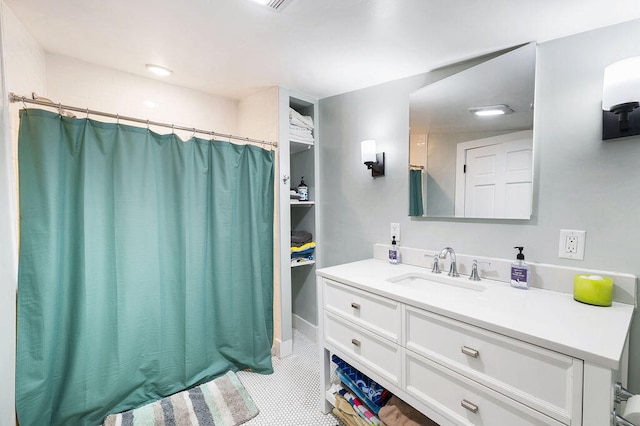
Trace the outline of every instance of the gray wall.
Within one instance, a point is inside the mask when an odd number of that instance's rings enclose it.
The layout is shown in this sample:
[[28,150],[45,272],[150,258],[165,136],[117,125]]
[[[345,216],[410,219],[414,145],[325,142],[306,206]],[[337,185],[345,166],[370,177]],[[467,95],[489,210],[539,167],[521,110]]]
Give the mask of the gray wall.
[[[640,20],[630,22],[544,43],[538,49],[534,143],[537,164],[533,219],[526,221],[500,221],[408,218],[408,147],[409,93],[441,76],[428,73],[325,99],[320,101],[320,124],[322,135],[319,143],[323,200],[320,210],[323,267],[371,257],[373,242],[389,242],[389,222],[400,222],[402,245],[426,249],[438,249],[450,244],[460,253],[505,258],[514,258],[513,245],[524,245],[527,259],[536,262],[626,272],[640,276],[640,136],[604,142],[601,138],[601,107],[603,71],[606,65],[627,57],[640,55]],[[587,230],[585,261],[561,260],[557,255],[560,228]],[[359,146],[363,139],[377,139],[379,150],[386,152],[386,177],[373,179],[360,161]],[[631,370],[629,387],[640,393],[640,321],[636,315],[631,333]]]

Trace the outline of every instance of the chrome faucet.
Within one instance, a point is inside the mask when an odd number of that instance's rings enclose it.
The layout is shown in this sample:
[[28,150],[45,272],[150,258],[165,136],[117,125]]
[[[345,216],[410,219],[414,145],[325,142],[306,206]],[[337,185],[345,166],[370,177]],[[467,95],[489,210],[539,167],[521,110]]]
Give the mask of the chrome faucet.
[[469,280],[474,281],[481,281],[481,278],[478,271],[478,263],[481,263],[486,264],[490,266],[492,264],[489,262],[478,262],[478,261],[474,259],[473,262],[470,277],[469,275]]
[[457,271],[456,261],[456,257],[454,249],[450,247],[446,247],[440,252],[439,257],[441,259],[446,259],[447,255],[448,254],[449,254],[450,260],[450,267],[448,275],[454,277],[459,277],[459,273]]
[[441,273],[439,266],[439,256],[437,255],[435,255],[433,261],[432,273],[439,274]]

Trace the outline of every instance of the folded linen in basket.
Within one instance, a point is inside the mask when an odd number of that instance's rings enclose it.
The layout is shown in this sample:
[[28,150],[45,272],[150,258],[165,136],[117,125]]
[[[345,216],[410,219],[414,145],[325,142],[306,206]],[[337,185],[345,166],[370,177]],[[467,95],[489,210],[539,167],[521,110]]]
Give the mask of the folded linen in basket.
[[390,392],[373,380],[368,377],[334,354],[331,359],[338,367],[337,372],[341,378],[341,380],[377,414],[380,409],[392,395]]
[[360,416],[363,419],[370,425],[376,426],[380,425],[380,419],[371,412],[360,400],[347,390],[343,389],[338,392],[352,405],[354,409]]
[[438,426],[438,424],[395,396],[393,396],[379,412],[379,417],[381,422],[381,426]]
[[332,411],[335,416],[348,426],[370,426],[370,422],[366,421],[357,414],[353,406],[348,402],[340,394],[336,393],[335,396],[335,407]]
[[313,129],[314,127],[313,118],[309,116],[304,116],[294,109],[290,107],[289,110],[289,114],[290,122],[295,124],[301,127],[305,127],[309,129]]

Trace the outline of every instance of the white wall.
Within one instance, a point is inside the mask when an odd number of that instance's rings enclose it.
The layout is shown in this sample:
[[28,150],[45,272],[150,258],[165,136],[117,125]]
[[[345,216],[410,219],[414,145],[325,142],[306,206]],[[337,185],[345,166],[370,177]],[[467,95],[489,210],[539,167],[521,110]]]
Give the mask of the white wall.
[[[46,60],[48,97],[54,102],[149,120],[229,134],[238,135],[238,101],[216,96],[170,84],[171,76],[163,80],[142,77],[94,65],[71,58],[47,53]],[[187,140],[193,132],[175,131],[181,138]],[[170,133],[172,129],[151,127],[157,133]],[[103,121],[113,121],[100,117],[90,117]],[[154,103],[152,107],[148,106],[148,102]],[[78,117],[83,117],[82,113],[77,113]],[[198,137],[207,138],[198,133]],[[122,124],[133,124],[123,121]]]
[[[622,58],[640,55],[640,20],[540,44],[538,51],[535,120],[536,178],[538,182],[534,198],[534,217],[527,221],[499,221],[408,218],[408,149],[409,93],[433,80],[434,75],[429,73],[325,99],[320,101],[321,153],[322,168],[320,173],[324,196],[320,216],[322,223],[323,257],[326,266],[371,257],[373,242],[389,242],[389,222],[400,222],[402,229],[402,245],[427,249],[439,249],[450,244],[458,253],[515,259],[514,245],[524,245],[527,259],[538,262],[626,272],[640,276],[638,249],[640,206],[640,136],[605,142],[601,140],[601,121],[602,76],[605,66]],[[559,229],[587,230],[585,261],[575,261],[557,258]],[[386,177],[373,179],[360,162],[359,141],[370,138],[377,139],[379,149],[386,152]],[[631,333],[631,363],[630,388],[640,393],[640,320],[636,314]]]
[[16,303],[18,247],[17,224],[18,216],[17,212],[16,139],[18,125],[17,112],[19,105],[8,103],[8,91],[38,90],[44,93],[45,83],[45,68],[44,53],[38,45],[4,3],[0,1],[1,37],[0,44],[1,50],[0,75],[1,79],[0,122],[0,236],[0,319],[0,426],[15,425],[15,355]]

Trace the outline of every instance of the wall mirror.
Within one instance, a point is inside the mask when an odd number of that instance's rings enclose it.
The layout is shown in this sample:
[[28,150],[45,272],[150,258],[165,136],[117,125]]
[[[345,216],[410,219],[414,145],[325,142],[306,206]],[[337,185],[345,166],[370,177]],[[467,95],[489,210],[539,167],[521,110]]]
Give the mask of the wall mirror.
[[410,216],[498,219],[530,219],[532,206],[533,168],[533,113],[536,47],[535,43],[530,43],[422,88],[410,94],[410,133],[409,166]]

